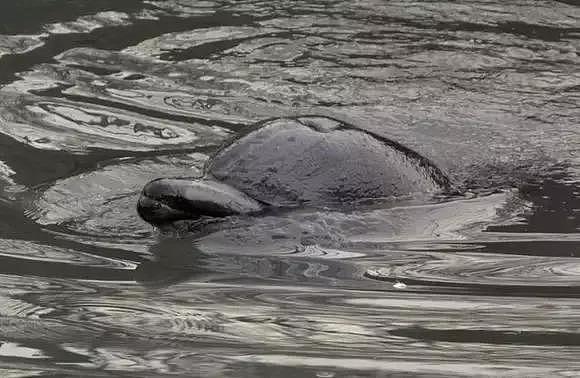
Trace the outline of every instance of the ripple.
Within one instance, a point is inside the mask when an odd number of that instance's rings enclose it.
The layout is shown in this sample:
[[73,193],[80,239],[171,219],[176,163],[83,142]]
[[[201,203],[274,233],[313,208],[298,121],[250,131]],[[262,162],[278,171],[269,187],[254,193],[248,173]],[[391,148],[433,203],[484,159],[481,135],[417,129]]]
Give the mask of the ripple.
[[82,105],[62,100],[55,102],[45,101],[41,98],[30,96],[16,96],[3,94],[3,133],[39,149],[62,150],[77,152],[85,152],[90,148],[119,149],[137,151],[144,151],[162,148],[174,148],[178,145],[186,146],[214,144],[224,137],[217,137],[207,129],[184,124],[180,125],[168,125],[164,122],[127,112],[115,111],[96,105]]
[[47,245],[43,245],[27,241],[3,239],[0,242],[0,256],[5,257],[13,257],[25,260],[31,260],[36,262],[59,263],[70,265],[100,267],[110,267],[120,269],[134,269],[135,265],[130,263],[103,257],[83,253],[79,251],[53,247]]
[[42,41],[43,37],[46,37],[46,34],[42,34],[38,35],[0,35],[0,58],[4,55],[18,54],[22,54],[28,52],[37,48],[44,45],[44,42]]
[[120,161],[91,172],[87,172],[58,181],[49,187],[34,194],[27,205],[27,215],[42,225],[57,225],[71,232],[108,238],[112,237],[123,240],[138,239],[140,244],[144,242],[143,237],[150,235],[151,227],[140,219],[136,211],[136,203],[141,189],[146,182],[161,176],[199,176],[207,156],[197,153],[186,155],[161,157],[151,159]]
[[176,14],[181,17],[189,17],[193,15],[200,15],[211,14],[215,12],[216,3],[212,1],[198,1],[193,4],[188,1],[163,1],[147,0],[144,2],[153,5],[159,9],[170,12]]
[[428,286],[446,286],[463,288],[468,291],[472,290],[478,294],[478,289],[507,294],[517,294],[528,293],[534,295],[539,295],[543,292],[547,292],[553,295],[570,295],[578,292],[577,282],[580,271],[580,263],[574,258],[555,258],[523,256],[503,256],[488,254],[458,252],[453,254],[445,253],[437,253],[409,254],[397,258],[392,256],[389,267],[380,267],[367,270],[365,274],[368,278],[393,282],[399,280],[409,285]]
[[289,253],[305,251],[311,246],[313,251],[340,249],[343,256],[367,251],[371,248],[379,248],[386,243],[422,240],[461,240],[485,227],[485,223],[513,217],[510,212],[501,215],[501,210],[509,197],[509,192],[472,199],[425,205],[412,205],[396,204],[392,208],[378,209],[362,209],[351,212],[327,211],[302,211],[290,212],[282,216],[268,216],[245,218],[232,217],[224,225],[210,228],[195,241],[195,247],[205,252],[218,253],[234,251],[239,254],[264,254]]
[[[185,50],[199,49],[203,46],[218,42],[242,40],[249,39],[265,35],[273,31],[273,29],[246,27],[241,26],[237,27],[220,26],[212,28],[200,29],[184,32],[166,34],[143,42],[137,45],[127,48],[122,52],[136,56],[158,57],[165,60],[183,60],[187,59],[187,54],[183,54]],[[175,51],[169,54],[168,51]],[[175,59],[180,56],[181,58]]]
[[123,12],[109,11],[104,12],[100,12],[94,15],[87,16],[83,16],[74,21],[50,24],[45,26],[46,31],[52,34],[85,33],[86,33],[98,28],[122,25],[126,25],[129,24],[129,15]]
[[95,337],[100,333],[96,330],[81,326],[67,324],[57,321],[42,319],[35,320],[15,317],[3,317],[0,317],[1,328],[0,337],[5,340],[8,339],[22,341],[27,340],[32,341],[39,336],[45,340],[64,342],[74,342],[77,338],[78,332],[88,337]]
[[12,177],[17,173],[9,167],[6,163],[0,160],[0,191],[4,192],[5,191],[13,192],[18,190],[18,187]]
[[331,368],[352,373],[369,371],[395,373],[395,374],[406,373],[418,374],[428,376],[446,376],[454,374],[470,375],[474,374],[495,376],[509,372],[509,374],[528,375],[547,374],[558,372],[558,370],[542,367],[531,367],[493,363],[487,364],[451,362],[446,363],[421,361],[402,361],[398,359],[386,359],[342,358],[321,357],[302,355],[258,354],[260,355],[242,356],[233,357],[235,360],[250,363],[257,363],[281,366],[295,366],[315,368]]
[[[252,120],[270,116],[276,104],[264,104],[234,95],[247,89],[248,83],[238,79],[239,75],[222,72],[211,75],[215,71],[205,65],[186,63],[169,66],[151,60],[126,54],[92,49],[72,49],[58,56],[60,64],[54,65],[40,65],[33,71],[20,75],[25,81],[18,81],[6,86],[5,90],[34,93],[62,97],[78,102],[111,107],[167,120],[202,124],[215,133],[224,135],[224,130],[216,126],[235,128]],[[139,80],[129,80],[128,72],[137,73],[143,77]],[[206,80],[218,76],[220,80]]]

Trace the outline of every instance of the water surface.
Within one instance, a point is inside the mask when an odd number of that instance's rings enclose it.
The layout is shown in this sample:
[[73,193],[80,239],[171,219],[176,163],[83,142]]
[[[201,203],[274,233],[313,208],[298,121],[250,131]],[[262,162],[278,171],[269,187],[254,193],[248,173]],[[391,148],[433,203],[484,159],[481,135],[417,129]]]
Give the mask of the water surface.
[[[312,1],[198,1],[22,0],[0,4],[0,377],[198,376],[203,377],[580,376],[580,263],[580,105],[580,8],[572,1]],[[446,171],[463,195],[453,200],[399,204],[353,211],[302,211],[253,219],[231,219],[228,226],[193,236],[179,227],[161,232],[140,220],[134,207],[140,190],[147,181],[160,176],[197,176],[211,153],[243,127],[266,117],[314,114],[334,117],[393,139],[421,153]]]

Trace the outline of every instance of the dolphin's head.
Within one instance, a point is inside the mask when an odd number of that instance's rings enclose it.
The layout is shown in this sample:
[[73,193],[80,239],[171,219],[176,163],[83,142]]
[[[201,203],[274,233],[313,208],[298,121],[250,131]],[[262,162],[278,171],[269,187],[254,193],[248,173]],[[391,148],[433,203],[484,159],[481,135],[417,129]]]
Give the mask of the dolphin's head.
[[184,219],[198,219],[204,217],[224,217],[232,215],[256,213],[263,210],[263,205],[245,194],[230,186],[215,180],[209,179],[162,178],[151,181],[143,188],[137,207],[138,214],[146,221],[153,224],[162,224]]

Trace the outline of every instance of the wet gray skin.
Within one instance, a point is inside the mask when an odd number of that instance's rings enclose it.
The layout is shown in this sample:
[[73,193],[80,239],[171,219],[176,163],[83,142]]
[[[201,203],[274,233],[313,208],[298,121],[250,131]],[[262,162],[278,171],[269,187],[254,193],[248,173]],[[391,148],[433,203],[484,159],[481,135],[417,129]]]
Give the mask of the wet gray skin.
[[196,219],[202,217],[224,217],[237,214],[255,214],[269,209],[303,207],[331,207],[349,205],[357,201],[401,197],[420,194],[441,192],[450,189],[449,180],[433,163],[415,152],[395,142],[331,118],[309,116],[294,118],[280,118],[261,122],[220,150],[209,162],[203,178],[163,178],[152,181],[144,187],[138,205],[138,212],[143,219],[156,225],[182,219]]

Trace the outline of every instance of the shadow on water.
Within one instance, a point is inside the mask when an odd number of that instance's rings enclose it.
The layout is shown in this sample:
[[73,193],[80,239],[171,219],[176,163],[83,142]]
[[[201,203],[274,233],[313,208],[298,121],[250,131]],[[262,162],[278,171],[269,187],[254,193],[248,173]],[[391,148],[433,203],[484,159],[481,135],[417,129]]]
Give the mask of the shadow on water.
[[574,333],[553,332],[519,331],[496,331],[476,329],[463,330],[459,329],[427,329],[418,327],[416,328],[397,329],[389,332],[395,336],[406,337],[429,342],[481,343],[519,345],[552,346],[580,346],[580,334]]
[[[519,191],[520,195],[523,200],[531,202],[532,206],[532,210],[530,214],[525,215],[525,221],[518,224],[513,224],[502,226],[489,226],[486,231],[495,232],[518,233],[578,233],[580,230],[580,214],[578,210],[580,207],[580,188],[577,183],[569,184],[561,181],[551,180],[546,180],[541,182],[521,187]],[[575,252],[579,252],[577,247]]]
[[85,172],[95,168],[104,161],[125,155],[119,152],[100,150],[94,150],[89,154],[84,155],[74,154],[64,151],[42,150],[35,148],[4,135],[0,135],[0,160],[6,163],[16,172],[12,177],[17,183],[29,187],[33,187],[40,184],[53,182],[60,178],[69,177],[81,172]]
[[[148,287],[166,287],[183,282],[244,282],[256,284],[281,283],[292,283],[298,285],[326,285],[329,279],[344,279],[343,285],[347,287],[353,280],[361,280],[353,275],[353,268],[348,269],[350,264],[339,261],[327,260],[316,260],[301,258],[294,258],[290,256],[238,255],[235,250],[218,254],[202,252],[196,245],[195,236],[177,239],[165,238],[150,249],[152,256],[150,260],[141,262],[135,270],[135,277],[136,281]],[[318,263],[321,267],[320,274],[309,275],[308,270]]]
[[196,249],[193,243],[193,240],[173,239],[168,238],[160,241],[149,249],[152,255],[150,260],[141,262],[134,272],[134,279],[138,282],[149,287],[165,287],[190,280],[202,281],[205,279],[209,279],[217,274],[208,268],[209,261],[208,260],[209,256]]

